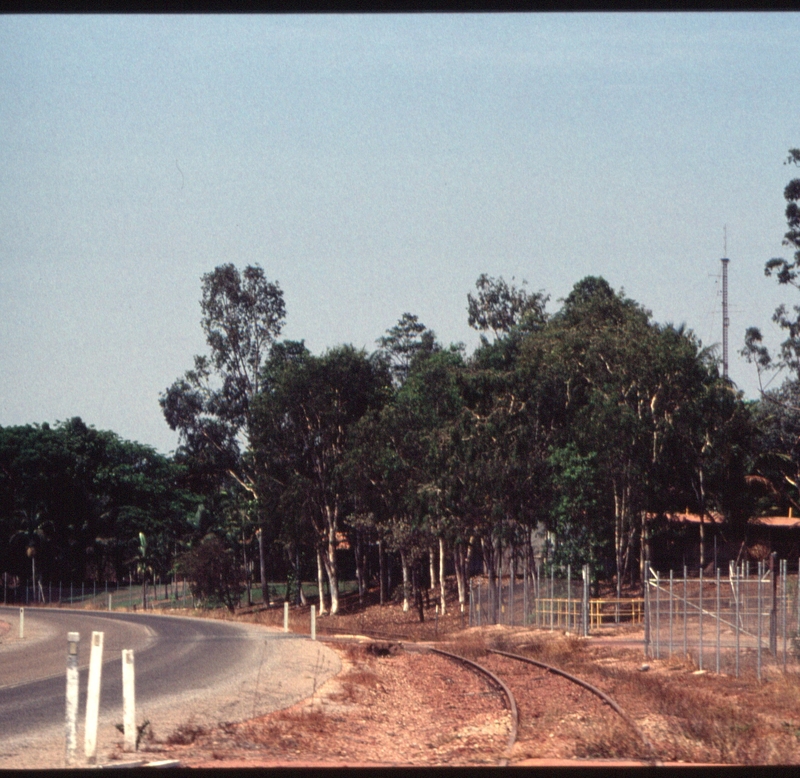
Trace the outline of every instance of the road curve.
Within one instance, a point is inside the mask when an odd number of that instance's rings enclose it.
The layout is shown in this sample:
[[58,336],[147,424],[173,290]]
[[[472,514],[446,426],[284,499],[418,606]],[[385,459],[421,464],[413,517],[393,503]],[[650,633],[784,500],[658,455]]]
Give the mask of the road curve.
[[25,639],[19,640],[19,608],[0,608],[0,619],[10,626],[0,638],[0,769],[21,766],[20,757],[37,749],[36,742],[56,740],[61,746],[43,767],[63,767],[66,649],[66,632],[77,631],[81,637],[79,657],[80,675],[79,748],[82,744],[82,718],[84,714],[91,631],[104,631],[104,658],[97,760],[103,762],[103,749],[111,748],[122,739],[114,724],[122,721],[121,649],[135,649],[137,722],[149,719],[156,735],[163,738],[183,723],[205,724],[243,720],[291,705],[309,695],[340,668],[338,656],[327,647],[304,638],[253,625],[182,617],[45,609],[25,609]]

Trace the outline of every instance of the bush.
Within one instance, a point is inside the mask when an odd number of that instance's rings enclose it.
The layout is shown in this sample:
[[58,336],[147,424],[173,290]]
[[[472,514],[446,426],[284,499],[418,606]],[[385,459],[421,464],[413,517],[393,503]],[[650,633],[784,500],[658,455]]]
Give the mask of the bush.
[[239,603],[244,587],[242,580],[242,572],[233,553],[217,536],[209,534],[199,544],[178,558],[178,570],[191,581],[191,591],[198,600],[212,602],[217,601],[225,605],[232,614]]

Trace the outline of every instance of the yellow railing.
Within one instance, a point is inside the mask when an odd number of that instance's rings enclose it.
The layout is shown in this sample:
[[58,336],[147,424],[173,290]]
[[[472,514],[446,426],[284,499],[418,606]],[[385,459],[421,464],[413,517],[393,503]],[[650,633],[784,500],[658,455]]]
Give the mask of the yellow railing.
[[644,599],[590,599],[590,623],[592,628],[601,626],[603,622],[615,622],[622,621],[636,623],[642,623],[644,610]]
[[[579,624],[581,619],[582,602],[578,599],[556,598],[541,598],[534,602],[534,608],[530,618],[532,623],[547,627],[562,628]],[[590,628],[600,627],[603,623],[622,622],[643,623],[644,599],[591,599],[589,603]]]

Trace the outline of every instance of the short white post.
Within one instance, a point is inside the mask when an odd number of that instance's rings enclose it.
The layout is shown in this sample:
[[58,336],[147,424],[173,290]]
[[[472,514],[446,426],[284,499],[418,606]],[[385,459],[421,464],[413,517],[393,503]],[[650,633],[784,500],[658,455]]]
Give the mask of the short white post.
[[284,601],[284,632],[289,632],[289,603]]
[[19,630],[19,638],[22,639],[24,638],[24,608],[20,607]]
[[109,592],[108,599],[108,612],[112,611],[112,599],[113,595]]
[[78,654],[79,632],[69,632],[67,636],[68,642],[67,668],[66,675],[66,767],[70,767],[73,763],[77,742],[77,719],[79,692]]
[[98,718],[101,682],[102,660],[104,633],[94,631],[92,637],[86,707],[85,740],[85,754],[87,762],[94,763],[96,759]]
[[316,641],[316,606],[312,604],[310,607],[311,639]]
[[123,709],[124,745],[122,749],[126,752],[132,752],[136,749],[135,691],[134,650],[122,650]]

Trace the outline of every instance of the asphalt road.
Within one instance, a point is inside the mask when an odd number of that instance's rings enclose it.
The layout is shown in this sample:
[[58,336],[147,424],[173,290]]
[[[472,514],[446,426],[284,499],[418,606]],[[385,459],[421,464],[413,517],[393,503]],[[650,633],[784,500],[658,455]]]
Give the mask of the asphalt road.
[[0,637],[0,745],[19,736],[27,737],[64,727],[67,631],[80,632],[79,658],[81,699],[78,718],[83,717],[92,631],[104,631],[104,657],[100,713],[108,741],[111,726],[122,719],[121,649],[134,649],[135,658],[137,710],[158,721],[162,730],[189,721],[200,723],[241,720],[290,705],[312,694],[325,679],[339,670],[338,656],[325,647],[304,638],[251,625],[179,617],[42,609],[25,609],[25,639],[19,640],[19,608],[0,608],[0,620],[10,625]]

